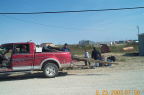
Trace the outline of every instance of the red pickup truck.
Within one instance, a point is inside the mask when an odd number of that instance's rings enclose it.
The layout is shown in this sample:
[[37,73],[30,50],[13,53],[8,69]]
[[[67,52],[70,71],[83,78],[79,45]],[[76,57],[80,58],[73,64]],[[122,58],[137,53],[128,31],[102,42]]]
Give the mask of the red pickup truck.
[[69,52],[57,51],[53,51],[48,49],[44,50],[41,51],[43,52],[36,52],[36,45],[32,42],[24,42],[22,43],[12,43],[4,44],[0,46],[0,73],[9,73],[18,72],[29,71],[42,70],[45,77],[47,77],[52,78],[57,76],[58,75],[58,71],[63,68],[71,67],[72,66],[71,53]]

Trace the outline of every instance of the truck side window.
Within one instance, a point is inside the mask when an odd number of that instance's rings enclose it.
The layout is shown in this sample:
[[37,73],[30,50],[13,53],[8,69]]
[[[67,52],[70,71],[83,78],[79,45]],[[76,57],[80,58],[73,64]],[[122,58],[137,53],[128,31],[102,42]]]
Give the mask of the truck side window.
[[30,53],[30,51],[29,44],[17,44],[16,46],[15,44],[15,49],[14,54],[21,54]]

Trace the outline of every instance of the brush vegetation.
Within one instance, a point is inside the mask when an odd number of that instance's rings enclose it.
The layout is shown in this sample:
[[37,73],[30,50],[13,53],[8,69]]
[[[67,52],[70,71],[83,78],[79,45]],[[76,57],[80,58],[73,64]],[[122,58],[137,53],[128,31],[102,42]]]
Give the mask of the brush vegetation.
[[[115,53],[125,53],[138,52],[138,43],[131,43],[127,44],[119,44],[111,45],[109,46],[110,50],[110,52]],[[69,46],[69,48],[71,52],[72,55],[84,55],[85,49],[89,52],[90,55],[93,49],[93,47],[96,47],[98,51],[99,50],[101,52],[100,48],[102,47],[100,46],[92,46],[94,45],[88,46],[82,46],[76,45],[78,46]],[[126,47],[134,47],[134,50],[132,51],[126,51],[128,52],[123,51],[123,47],[124,49]]]

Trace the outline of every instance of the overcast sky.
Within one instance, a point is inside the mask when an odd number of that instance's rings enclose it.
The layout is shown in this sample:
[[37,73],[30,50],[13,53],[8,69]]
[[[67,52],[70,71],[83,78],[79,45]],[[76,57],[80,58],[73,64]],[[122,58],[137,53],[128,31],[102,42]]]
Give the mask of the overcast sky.
[[[139,26],[140,32],[140,33],[144,33],[144,9],[134,9],[132,10],[107,11],[93,12],[71,13],[49,14],[13,14],[10,15],[6,14],[0,14],[0,44],[4,43],[23,42],[31,40],[37,44],[44,43],[65,44],[63,43],[74,44],[78,44],[80,40],[89,40],[97,42],[98,41],[105,41],[128,40],[134,40],[138,38],[137,36],[138,32],[137,25]],[[18,12],[16,13],[29,12],[39,12],[60,11],[68,11],[87,10],[91,10],[110,9],[140,7],[144,7],[144,0],[0,0],[0,13],[13,13]]]

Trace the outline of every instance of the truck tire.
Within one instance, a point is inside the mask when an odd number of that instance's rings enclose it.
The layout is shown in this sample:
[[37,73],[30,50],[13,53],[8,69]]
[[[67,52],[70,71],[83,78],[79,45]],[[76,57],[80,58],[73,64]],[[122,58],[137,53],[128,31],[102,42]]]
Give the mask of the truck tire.
[[55,64],[51,63],[49,63],[45,65],[43,69],[43,73],[45,77],[49,78],[53,78],[57,76],[58,74],[58,68]]

